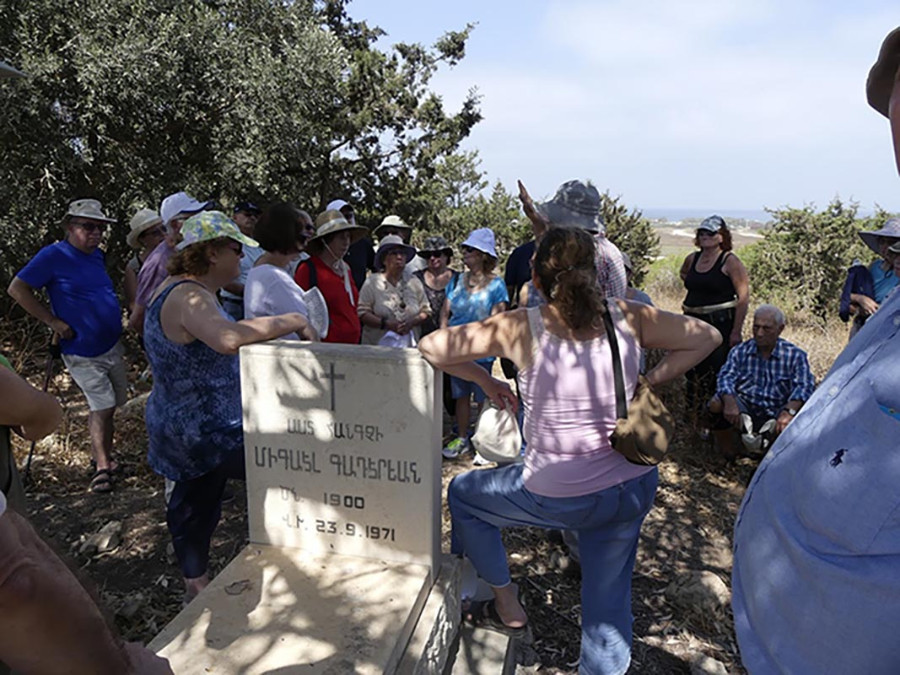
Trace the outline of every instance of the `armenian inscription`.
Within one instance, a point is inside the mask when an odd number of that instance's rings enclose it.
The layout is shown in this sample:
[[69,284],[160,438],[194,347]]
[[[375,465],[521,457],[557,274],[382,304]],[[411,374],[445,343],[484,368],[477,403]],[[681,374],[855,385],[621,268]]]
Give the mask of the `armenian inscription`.
[[241,366],[250,539],[255,543],[435,565],[439,551],[440,447],[439,389],[435,388],[435,372],[415,350],[342,345],[277,342],[241,348]]

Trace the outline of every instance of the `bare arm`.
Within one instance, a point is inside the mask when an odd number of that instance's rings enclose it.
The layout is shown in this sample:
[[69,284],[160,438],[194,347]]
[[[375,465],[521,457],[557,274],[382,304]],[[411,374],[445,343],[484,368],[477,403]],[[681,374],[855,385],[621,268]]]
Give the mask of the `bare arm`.
[[748,311],[750,290],[748,274],[744,265],[736,255],[732,254],[728,258],[723,270],[733,282],[737,296],[734,325],[730,338],[730,346],[735,346],[742,342],[742,329]]
[[619,304],[643,348],[654,348],[667,350],[666,356],[645,376],[652,386],[656,386],[679,376],[701,361],[721,343],[721,336],[715,328],[697,319],[664,311],[644,304],[618,300]]
[[140,305],[135,303],[128,321],[127,325],[129,329],[135,332],[139,335],[143,334],[144,321],[146,309],[145,305]]
[[[514,310],[509,312],[501,312],[483,321],[470,323],[433,332],[421,340],[419,348],[424,357],[435,367],[456,376],[476,381],[459,371],[458,366],[483,358],[499,356],[509,358],[521,369],[531,364],[531,337],[526,310]],[[488,375],[483,369],[478,368],[484,375]]]
[[531,346],[531,337],[526,310],[515,310],[510,312],[501,312],[483,321],[466,324],[433,332],[420,341],[419,350],[433,366],[449,374],[478,384],[498,407],[516,409],[517,401],[508,384],[493,377],[473,361],[495,355],[509,358],[521,369],[530,364]]
[[124,272],[123,287],[127,310],[129,310],[129,314],[133,311],[133,307],[137,291],[137,275],[130,266],[126,266]]
[[232,322],[223,317],[212,294],[197,284],[185,284],[173,290],[163,305],[161,319],[166,336],[177,342],[188,342],[194,337],[218,352],[225,354],[236,354],[241,346],[277,338],[295,332],[305,339],[312,340],[316,337],[307,319],[298,312],[270,317],[260,317]]
[[687,276],[689,272],[694,258],[697,253],[691,253],[684,260],[679,273],[680,278],[685,281]]
[[449,300],[445,299],[440,312],[439,322],[440,328],[444,329],[448,328],[449,323],[450,311],[450,305]]
[[57,428],[62,418],[62,410],[56,398],[33,387],[21,377],[5,367],[0,367],[0,389],[4,402],[0,409],[0,425],[18,427],[25,438],[29,440],[38,440],[48,435]]
[[8,294],[32,316],[52,329],[63,338],[70,339],[74,337],[74,333],[68,324],[53,315],[51,311],[40,302],[31,286],[15,276],[8,288]]
[[25,519],[13,512],[8,511],[0,516],[0,658],[16,671],[44,675],[63,675],[172,674],[168,663],[138,647],[123,645],[109,628],[96,604],[61,560],[37,535]]
[[529,219],[532,224],[532,230],[535,239],[539,241],[548,228],[549,223],[542,213],[536,207],[530,195],[521,180],[518,180],[519,196],[525,214]]

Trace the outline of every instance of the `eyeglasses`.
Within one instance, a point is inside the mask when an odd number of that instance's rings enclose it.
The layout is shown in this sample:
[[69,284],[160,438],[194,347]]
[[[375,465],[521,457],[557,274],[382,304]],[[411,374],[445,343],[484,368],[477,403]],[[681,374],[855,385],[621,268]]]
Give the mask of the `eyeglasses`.
[[138,236],[139,240],[147,237],[160,236],[164,236],[165,232],[164,228],[160,226],[160,227],[153,228],[145,231]]
[[72,223],[73,226],[79,227],[87,232],[92,232],[97,231],[104,232],[106,228],[106,224],[104,223],[91,221],[87,222],[82,222]]

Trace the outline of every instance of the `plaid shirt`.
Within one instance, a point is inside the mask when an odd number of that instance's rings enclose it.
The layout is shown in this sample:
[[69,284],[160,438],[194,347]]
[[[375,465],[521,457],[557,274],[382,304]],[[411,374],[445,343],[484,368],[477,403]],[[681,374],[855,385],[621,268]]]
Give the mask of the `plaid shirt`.
[[776,417],[779,411],[791,400],[807,401],[813,392],[816,385],[808,363],[806,352],[786,340],[779,338],[769,359],[764,359],[759,356],[755,340],[751,338],[731,350],[725,363],[718,375],[717,395],[731,394],[741,399],[751,412],[765,413],[768,418]]
[[625,298],[627,285],[624,261],[620,250],[602,234],[596,234],[595,239],[596,247],[595,262],[598,273],[598,281],[605,297]]

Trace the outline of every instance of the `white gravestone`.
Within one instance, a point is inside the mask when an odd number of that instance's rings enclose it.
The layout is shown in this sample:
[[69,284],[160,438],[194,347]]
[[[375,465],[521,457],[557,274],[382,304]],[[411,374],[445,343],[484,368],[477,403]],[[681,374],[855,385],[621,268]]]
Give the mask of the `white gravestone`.
[[250,540],[255,543],[426,565],[435,574],[440,552],[440,390],[435,387],[435,371],[415,350],[357,346],[279,342],[244,347],[241,352],[241,367]]
[[241,348],[241,369],[250,544],[215,578],[212,583],[153,640],[149,648],[168,658],[178,675],[267,675],[275,672],[329,675],[336,673],[440,673],[458,623],[458,561],[440,559],[440,387],[435,387],[436,373],[415,350],[279,341]]

